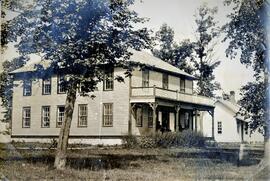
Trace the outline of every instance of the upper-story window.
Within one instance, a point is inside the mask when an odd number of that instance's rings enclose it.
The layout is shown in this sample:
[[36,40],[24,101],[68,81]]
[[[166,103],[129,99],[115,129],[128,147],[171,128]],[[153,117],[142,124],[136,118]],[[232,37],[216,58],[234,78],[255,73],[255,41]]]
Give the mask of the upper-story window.
[[185,79],[181,78],[180,81],[180,92],[185,92]]
[[78,117],[79,115],[78,120],[78,127],[86,127],[87,125],[87,105],[85,104],[82,104],[78,105]]
[[50,127],[50,106],[42,106],[42,111],[41,124],[43,128],[47,128]]
[[149,87],[149,70],[143,70],[142,73],[142,87]]
[[23,85],[23,96],[31,96],[32,90],[32,81],[30,80],[24,80]]
[[46,78],[48,79],[43,79],[42,90],[42,94],[45,95],[50,95],[51,93],[51,78]]
[[168,89],[168,75],[169,74],[163,73],[162,80],[162,86],[164,89]]
[[31,107],[23,107],[22,116],[22,127],[25,128],[30,128],[31,116]]
[[103,89],[106,90],[113,90],[114,82],[113,72],[113,68],[111,68],[106,70],[105,69],[104,74]]
[[58,75],[57,86],[57,92],[58,94],[62,94],[65,93],[65,86],[64,88],[65,76],[63,75]]

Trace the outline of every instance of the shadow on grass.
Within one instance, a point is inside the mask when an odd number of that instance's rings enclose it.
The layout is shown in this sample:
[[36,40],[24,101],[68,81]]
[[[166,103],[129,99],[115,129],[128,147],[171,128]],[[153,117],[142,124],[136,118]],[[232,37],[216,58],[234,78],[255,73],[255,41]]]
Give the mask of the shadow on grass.
[[253,150],[247,150],[244,152],[244,156],[242,160],[240,162],[239,159],[239,150],[237,149],[224,149],[212,148],[211,150],[207,149],[203,151],[197,152],[177,152],[175,155],[176,158],[196,158],[200,159],[201,158],[213,160],[213,162],[218,163],[223,163],[227,162],[238,166],[248,166],[255,165],[259,163],[263,156],[263,151]]
[[[211,161],[213,163],[230,163],[234,165],[241,166],[249,166],[258,164],[263,155],[263,151],[259,151],[249,150],[245,152],[244,160],[240,161],[238,159],[238,153],[239,153],[237,149],[226,149],[213,148],[209,149],[202,149],[199,151],[178,151],[174,153],[161,155],[145,154],[144,155],[138,154],[105,154],[99,153],[95,154],[83,153],[78,152],[74,155],[75,154],[70,154],[67,160],[67,166],[71,168],[78,169],[100,170],[105,169],[125,169],[129,167],[144,167],[140,163],[135,161],[144,160],[164,162],[170,162],[169,157],[178,159],[185,158],[198,159],[197,162]],[[54,152],[47,151],[25,150],[19,152],[23,153],[19,156],[14,155],[10,155],[4,158],[0,158],[0,161],[9,162],[19,161],[26,162],[33,164],[46,164],[49,168],[53,168],[54,160]]]
[[[141,167],[141,165],[133,161],[140,160],[157,160],[157,159],[156,155],[114,155],[104,154],[100,154],[98,155],[83,156],[77,157],[72,157],[72,156],[67,158],[67,166],[71,168],[78,169],[87,169],[96,171],[104,169],[108,170],[109,169],[125,169],[129,167]],[[0,161],[11,162],[21,161],[33,164],[44,164],[48,166],[50,170],[51,169],[53,168],[54,160],[55,159],[54,154],[47,155],[41,154],[37,155],[29,155],[21,157],[11,157],[4,159],[0,159]]]

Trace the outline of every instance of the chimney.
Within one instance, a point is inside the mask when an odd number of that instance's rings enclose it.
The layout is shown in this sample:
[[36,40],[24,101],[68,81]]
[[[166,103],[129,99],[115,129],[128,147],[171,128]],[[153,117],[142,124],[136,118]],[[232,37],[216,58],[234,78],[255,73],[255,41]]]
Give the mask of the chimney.
[[234,91],[230,91],[229,99],[231,101],[229,102],[236,103],[235,94],[235,92]]

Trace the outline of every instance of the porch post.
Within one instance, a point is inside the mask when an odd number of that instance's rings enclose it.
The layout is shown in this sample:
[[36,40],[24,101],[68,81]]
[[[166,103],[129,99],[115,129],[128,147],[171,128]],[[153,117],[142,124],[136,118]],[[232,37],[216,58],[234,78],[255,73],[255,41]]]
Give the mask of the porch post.
[[175,131],[178,132],[179,132],[179,115],[180,107],[178,104],[175,108],[176,112],[176,118],[175,116],[176,125],[175,123],[176,128]]
[[195,109],[195,132],[197,132],[197,109]]
[[214,133],[214,109],[211,111],[212,115],[212,136],[213,140],[215,140],[214,136],[215,138]]
[[157,120],[156,109],[158,105],[155,101],[154,103],[148,103],[151,108],[152,108],[153,114],[153,129],[155,135],[156,132],[156,128]]

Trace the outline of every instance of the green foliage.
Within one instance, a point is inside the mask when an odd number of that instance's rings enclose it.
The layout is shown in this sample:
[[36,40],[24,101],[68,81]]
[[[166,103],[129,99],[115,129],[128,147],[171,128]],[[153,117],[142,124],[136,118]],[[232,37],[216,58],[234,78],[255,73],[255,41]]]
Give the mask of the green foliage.
[[125,147],[130,148],[138,147],[143,148],[155,148],[160,147],[158,148],[179,147],[201,147],[205,146],[206,139],[201,133],[197,133],[191,130],[185,130],[182,132],[177,133],[173,132],[166,132],[164,133],[158,132],[154,134],[144,135],[139,137],[133,136],[127,136],[123,137],[123,143]]
[[157,48],[153,49],[152,51],[155,56],[193,75],[199,79],[197,83],[198,87],[197,93],[204,96],[211,97],[215,97],[214,91],[219,90],[221,85],[215,81],[215,77],[213,73],[214,69],[218,67],[220,63],[220,61],[215,60],[214,55],[215,40],[219,35],[219,27],[217,27],[217,23],[214,19],[214,16],[217,12],[217,8],[209,9],[206,5],[202,5],[204,6],[199,7],[197,14],[195,16],[196,29],[194,35],[195,40],[196,41],[192,42],[188,39],[181,41],[183,42],[177,43],[174,40],[174,30],[164,23],[156,34]]
[[125,135],[127,136],[123,136],[122,139],[122,143],[125,148],[134,148],[138,146],[138,140],[136,136],[132,135]]
[[[269,57],[267,57],[267,51],[269,51],[269,41],[267,44],[267,28],[269,21],[269,10],[270,6],[268,0],[245,0],[241,1],[237,0],[225,0],[224,4],[233,8],[233,12],[228,15],[230,21],[223,27],[226,34],[224,41],[229,41],[229,45],[226,51],[227,56],[235,60],[237,54],[240,54],[240,62],[247,66],[252,66],[256,80],[257,81],[246,83],[248,84],[242,87],[241,92],[242,97],[239,102],[242,107],[239,114],[245,115],[247,119],[251,119],[250,126],[252,130],[259,129],[263,129],[267,131],[264,133],[269,133],[269,114],[267,110],[269,109],[267,103],[269,100],[269,96],[267,99],[267,94],[269,91]],[[269,137],[269,134],[264,136]]]
[[0,73],[0,96],[2,101],[1,106],[3,106],[5,109],[4,120],[0,120],[6,122],[7,122],[11,120],[12,101],[13,86],[13,79],[11,75],[8,73],[23,66],[28,59],[28,58],[23,56],[14,59],[11,61],[7,61],[3,62],[2,67],[3,65],[3,71],[4,72]]
[[250,82],[241,88],[241,96],[242,96],[239,102],[241,106],[241,108],[239,114],[242,114],[247,119],[251,119],[252,121],[249,125],[252,131],[253,130],[259,129],[263,134],[264,130],[264,127],[267,126],[265,121],[267,116],[266,114],[267,114],[265,110],[267,103],[267,98],[265,90],[266,90],[266,86],[263,81],[260,81],[256,82]]

